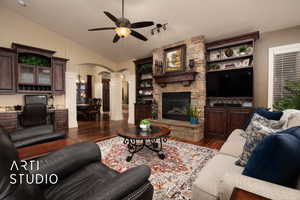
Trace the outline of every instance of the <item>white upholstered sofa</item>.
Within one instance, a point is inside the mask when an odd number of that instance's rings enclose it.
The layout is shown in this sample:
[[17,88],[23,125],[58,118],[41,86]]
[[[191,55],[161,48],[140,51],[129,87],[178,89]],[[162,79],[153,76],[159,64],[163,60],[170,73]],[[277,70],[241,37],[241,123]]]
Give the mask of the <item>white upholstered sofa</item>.
[[192,192],[192,200],[230,200],[231,195],[235,187],[239,188],[264,197],[275,200],[300,200],[300,190],[293,189],[274,184],[242,175],[243,168],[235,165],[235,164],[243,150],[243,147],[246,139],[239,135],[244,130],[234,130],[230,136],[224,144],[217,155],[209,161],[205,167],[200,172],[193,185]]

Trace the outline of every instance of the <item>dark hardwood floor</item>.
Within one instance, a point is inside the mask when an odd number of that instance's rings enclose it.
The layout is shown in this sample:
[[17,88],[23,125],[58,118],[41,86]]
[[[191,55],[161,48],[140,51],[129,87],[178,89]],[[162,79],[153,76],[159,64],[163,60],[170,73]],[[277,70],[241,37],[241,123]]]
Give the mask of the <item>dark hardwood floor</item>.
[[[21,159],[29,159],[41,156],[53,151],[60,149],[66,146],[81,142],[88,141],[99,142],[99,141],[111,138],[117,136],[118,129],[122,127],[134,126],[127,123],[127,116],[125,115],[123,121],[111,121],[108,115],[103,115],[101,121],[78,121],[78,128],[72,128],[68,130],[67,138],[55,141],[42,144],[35,145],[18,149],[19,155]],[[224,140],[211,138],[209,139],[205,139],[199,142],[189,142],[179,139],[173,138],[169,138],[171,139],[184,142],[215,149],[220,149],[224,142]]]

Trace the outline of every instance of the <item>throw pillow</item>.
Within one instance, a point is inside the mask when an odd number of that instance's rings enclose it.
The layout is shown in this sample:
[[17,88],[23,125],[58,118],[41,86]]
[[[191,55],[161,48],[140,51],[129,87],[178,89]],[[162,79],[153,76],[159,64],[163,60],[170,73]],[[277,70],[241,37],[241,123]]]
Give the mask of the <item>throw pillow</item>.
[[300,158],[299,154],[300,150],[300,126],[292,128],[280,132],[276,134],[268,135],[255,149],[252,154],[243,172],[244,175],[259,179],[288,187],[297,188],[297,180],[300,175]]
[[265,109],[258,109],[254,112],[270,120],[278,120],[276,121],[280,120],[281,116],[282,118],[283,112],[269,111]]
[[258,122],[253,122],[252,125],[252,133],[247,136],[246,142],[243,148],[243,151],[238,161],[236,161],[236,165],[242,166],[242,167],[246,166],[247,163],[253,151],[256,147],[267,135],[278,132],[280,130],[276,129],[273,129],[262,124]]
[[282,121],[270,120],[256,113],[255,112],[250,123],[245,131],[246,132],[241,132],[241,136],[247,138],[253,131],[253,124],[255,123],[259,123],[263,125],[263,126],[270,127],[273,129],[281,129],[284,124],[284,122]]
[[292,113],[288,120],[287,127],[288,128],[297,127],[295,126],[300,126],[300,113]]
[[244,130],[246,130],[252,119],[255,113],[256,113],[270,120],[280,120],[283,114],[283,112],[276,112],[268,111],[267,109],[261,108],[257,108],[259,109],[256,109],[251,113],[249,117],[245,123],[243,127]]

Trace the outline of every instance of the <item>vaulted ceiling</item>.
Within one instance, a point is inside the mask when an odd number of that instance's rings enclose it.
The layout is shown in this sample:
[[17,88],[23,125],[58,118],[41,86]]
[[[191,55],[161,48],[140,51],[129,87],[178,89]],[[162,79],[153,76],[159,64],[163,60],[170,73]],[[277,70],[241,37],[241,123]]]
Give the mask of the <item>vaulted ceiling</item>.
[[300,0],[125,0],[125,16],[132,22],[147,20],[152,20],[156,23],[169,23],[167,31],[153,37],[150,33],[150,28],[140,29],[138,30],[149,38],[148,42],[144,42],[131,37],[122,40],[115,44],[112,43],[114,31],[88,32],[88,28],[110,26],[114,24],[102,13],[107,10],[117,16],[121,16],[121,0],[24,0],[28,3],[26,7],[22,7],[16,3],[16,0],[0,0],[0,6],[5,6],[24,16],[32,21],[40,24],[93,50],[106,57],[116,61],[121,61],[134,58],[140,58],[151,55],[153,49],[166,44],[186,39],[192,36],[199,35],[204,35],[207,40],[213,40],[234,35],[258,30],[262,32],[266,32],[298,25],[300,24]]

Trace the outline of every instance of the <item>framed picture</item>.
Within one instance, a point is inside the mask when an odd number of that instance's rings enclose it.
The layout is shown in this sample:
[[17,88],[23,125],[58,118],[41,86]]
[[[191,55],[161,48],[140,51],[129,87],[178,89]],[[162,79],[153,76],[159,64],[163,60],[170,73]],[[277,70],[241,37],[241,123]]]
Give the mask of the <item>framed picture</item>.
[[186,54],[186,45],[182,45],[180,46],[174,47],[167,49],[165,49],[164,54],[164,72],[166,73],[183,71],[185,70]]

